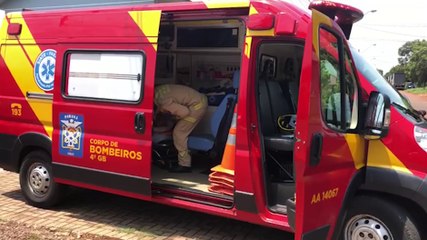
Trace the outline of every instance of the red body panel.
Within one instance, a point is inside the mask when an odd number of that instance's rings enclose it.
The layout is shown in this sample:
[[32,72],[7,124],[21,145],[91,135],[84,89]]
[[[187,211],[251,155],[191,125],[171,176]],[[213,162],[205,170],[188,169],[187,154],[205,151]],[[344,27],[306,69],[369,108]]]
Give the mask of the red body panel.
[[[2,58],[0,58],[0,70],[2,73],[2,79],[9,84],[3,84],[0,90],[0,109],[3,109],[0,112],[0,132],[5,134],[16,135],[22,135],[28,132],[35,132],[47,135],[42,125],[38,120],[28,103],[25,99],[24,96],[20,90]],[[16,116],[11,114],[11,104],[20,104],[21,106],[20,110],[21,116]]]
[[[412,174],[423,180],[427,175],[427,168],[425,164],[425,160],[427,156],[426,152],[422,150],[415,140],[414,133],[414,123],[403,115],[393,106],[391,109],[391,121],[388,135],[380,140],[396,157],[397,157]],[[359,77],[363,88],[368,94],[373,91],[377,91],[375,87],[361,74],[359,72]],[[403,142],[397,139],[404,139],[404,147],[402,147]]]

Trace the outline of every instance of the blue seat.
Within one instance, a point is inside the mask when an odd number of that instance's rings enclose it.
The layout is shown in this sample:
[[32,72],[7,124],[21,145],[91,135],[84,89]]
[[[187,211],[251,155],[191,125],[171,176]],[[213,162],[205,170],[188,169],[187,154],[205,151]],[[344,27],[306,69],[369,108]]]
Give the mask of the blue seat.
[[190,135],[188,139],[188,145],[189,149],[203,151],[208,151],[213,148],[220,124],[225,114],[227,106],[229,100],[236,101],[236,95],[232,94],[227,94],[224,98],[220,104],[217,108],[210,121],[210,131],[208,134],[204,134]]
[[[189,149],[193,150],[204,151],[206,152],[210,150],[214,147],[220,125],[226,113],[227,107],[229,105],[229,101],[234,101],[235,103],[237,99],[237,95],[236,95],[239,84],[240,73],[237,70],[233,75],[233,88],[235,89],[235,93],[226,95],[221,102],[214,113],[210,121],[210,132],[207,134],[200,134],[190,135],[188,139],[188,145]],[[230,109],[232,114],[234,109]]]

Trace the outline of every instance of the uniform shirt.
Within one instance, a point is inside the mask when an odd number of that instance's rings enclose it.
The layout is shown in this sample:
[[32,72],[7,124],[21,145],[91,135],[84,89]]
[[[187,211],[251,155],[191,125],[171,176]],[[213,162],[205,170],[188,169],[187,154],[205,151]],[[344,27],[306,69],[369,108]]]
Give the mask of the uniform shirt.
[[176,116],[181,119],[189,115],[190,113],[190,108],[199,104],[200,104],[203,99],[203,95],[197,91],[189,87],[183,85],[169,84],[165,84],[155,88],[155,99],[154,101],[157,106],[159,111],[166,111]]

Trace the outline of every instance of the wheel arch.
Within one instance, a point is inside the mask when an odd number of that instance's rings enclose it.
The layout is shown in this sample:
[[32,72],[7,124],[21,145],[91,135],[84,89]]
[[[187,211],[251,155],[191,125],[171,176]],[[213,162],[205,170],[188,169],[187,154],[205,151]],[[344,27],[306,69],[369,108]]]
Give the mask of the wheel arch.
[[399,205],[408,211],[419,221],[423,219],[427,219],[427,212],[416,202],[414,200],[407,197],[402,196],[384,192],[365,190],[362,190],[358,191],[357,196],[362,195],[367,195],[375,197],[389,201]]
[[12,159],[13,165],[11,170],[18,173],[20,168],[22,164],[23,159],[29,152],[37,150],[44,150],[47,154],[51,156],[52,152],[52,143],[50,138],[40,133],[34,132],[29,132],[31,133],[26,133],[19,136],[17,141],[13,148],[12,153]]
[[414,175],[401,172],[388,168],[368,167],[366,171],[366,182],[362,185],[360,190],[363,191],[380,194],[387,196],[394,196],[402,199],[406,199],[413,202],[419,206],[426,214],[427,212],[427,178],[423,179],[419,177]]
[[344,221],[346,216],[346,211],[350,205],[352,201],[357,195],[362,185],[364,184],[365,180],[366,172],[366,168],[364,167],[360,169],[353,175],[353,176],[346,190],[345,195],[342,202],[340,211],[338,215],[334,230],[332,239],[339,239],[340,234],[341,230],[344,225]]
[[333,239],[338,239],[342,228],[343,228],[347,210],[354,198],[361,195],[366,195],[373,196],[384,199],[403,206],[407,210],[411,212],[418,220],[423,219],[427,219],[427,179],[422,179],[416,176],[400,172],[390,169],[371,167],[366,167],[357,172],[350,183],[345,195],[343,202],[335,227]]

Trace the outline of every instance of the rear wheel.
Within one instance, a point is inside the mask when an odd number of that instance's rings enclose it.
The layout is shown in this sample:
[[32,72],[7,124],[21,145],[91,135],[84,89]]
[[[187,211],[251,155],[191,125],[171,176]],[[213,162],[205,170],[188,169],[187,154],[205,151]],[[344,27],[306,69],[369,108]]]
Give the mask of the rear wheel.
[[415,218],[404,208],[390,201],[370,196],[358,196],[352,203],[346,217],[342,239],[347,240],[421,240],[422,238],[420,229],[416,224]]
[[65,186],[64,186],[53,181],[51,162],[50,156],[46,153],[42,151],[33,151],[26,155],[20,169],[20,184],[23,195],[27,203],[33,206],[44,208],[53,206],[59,202],[63,194]]

